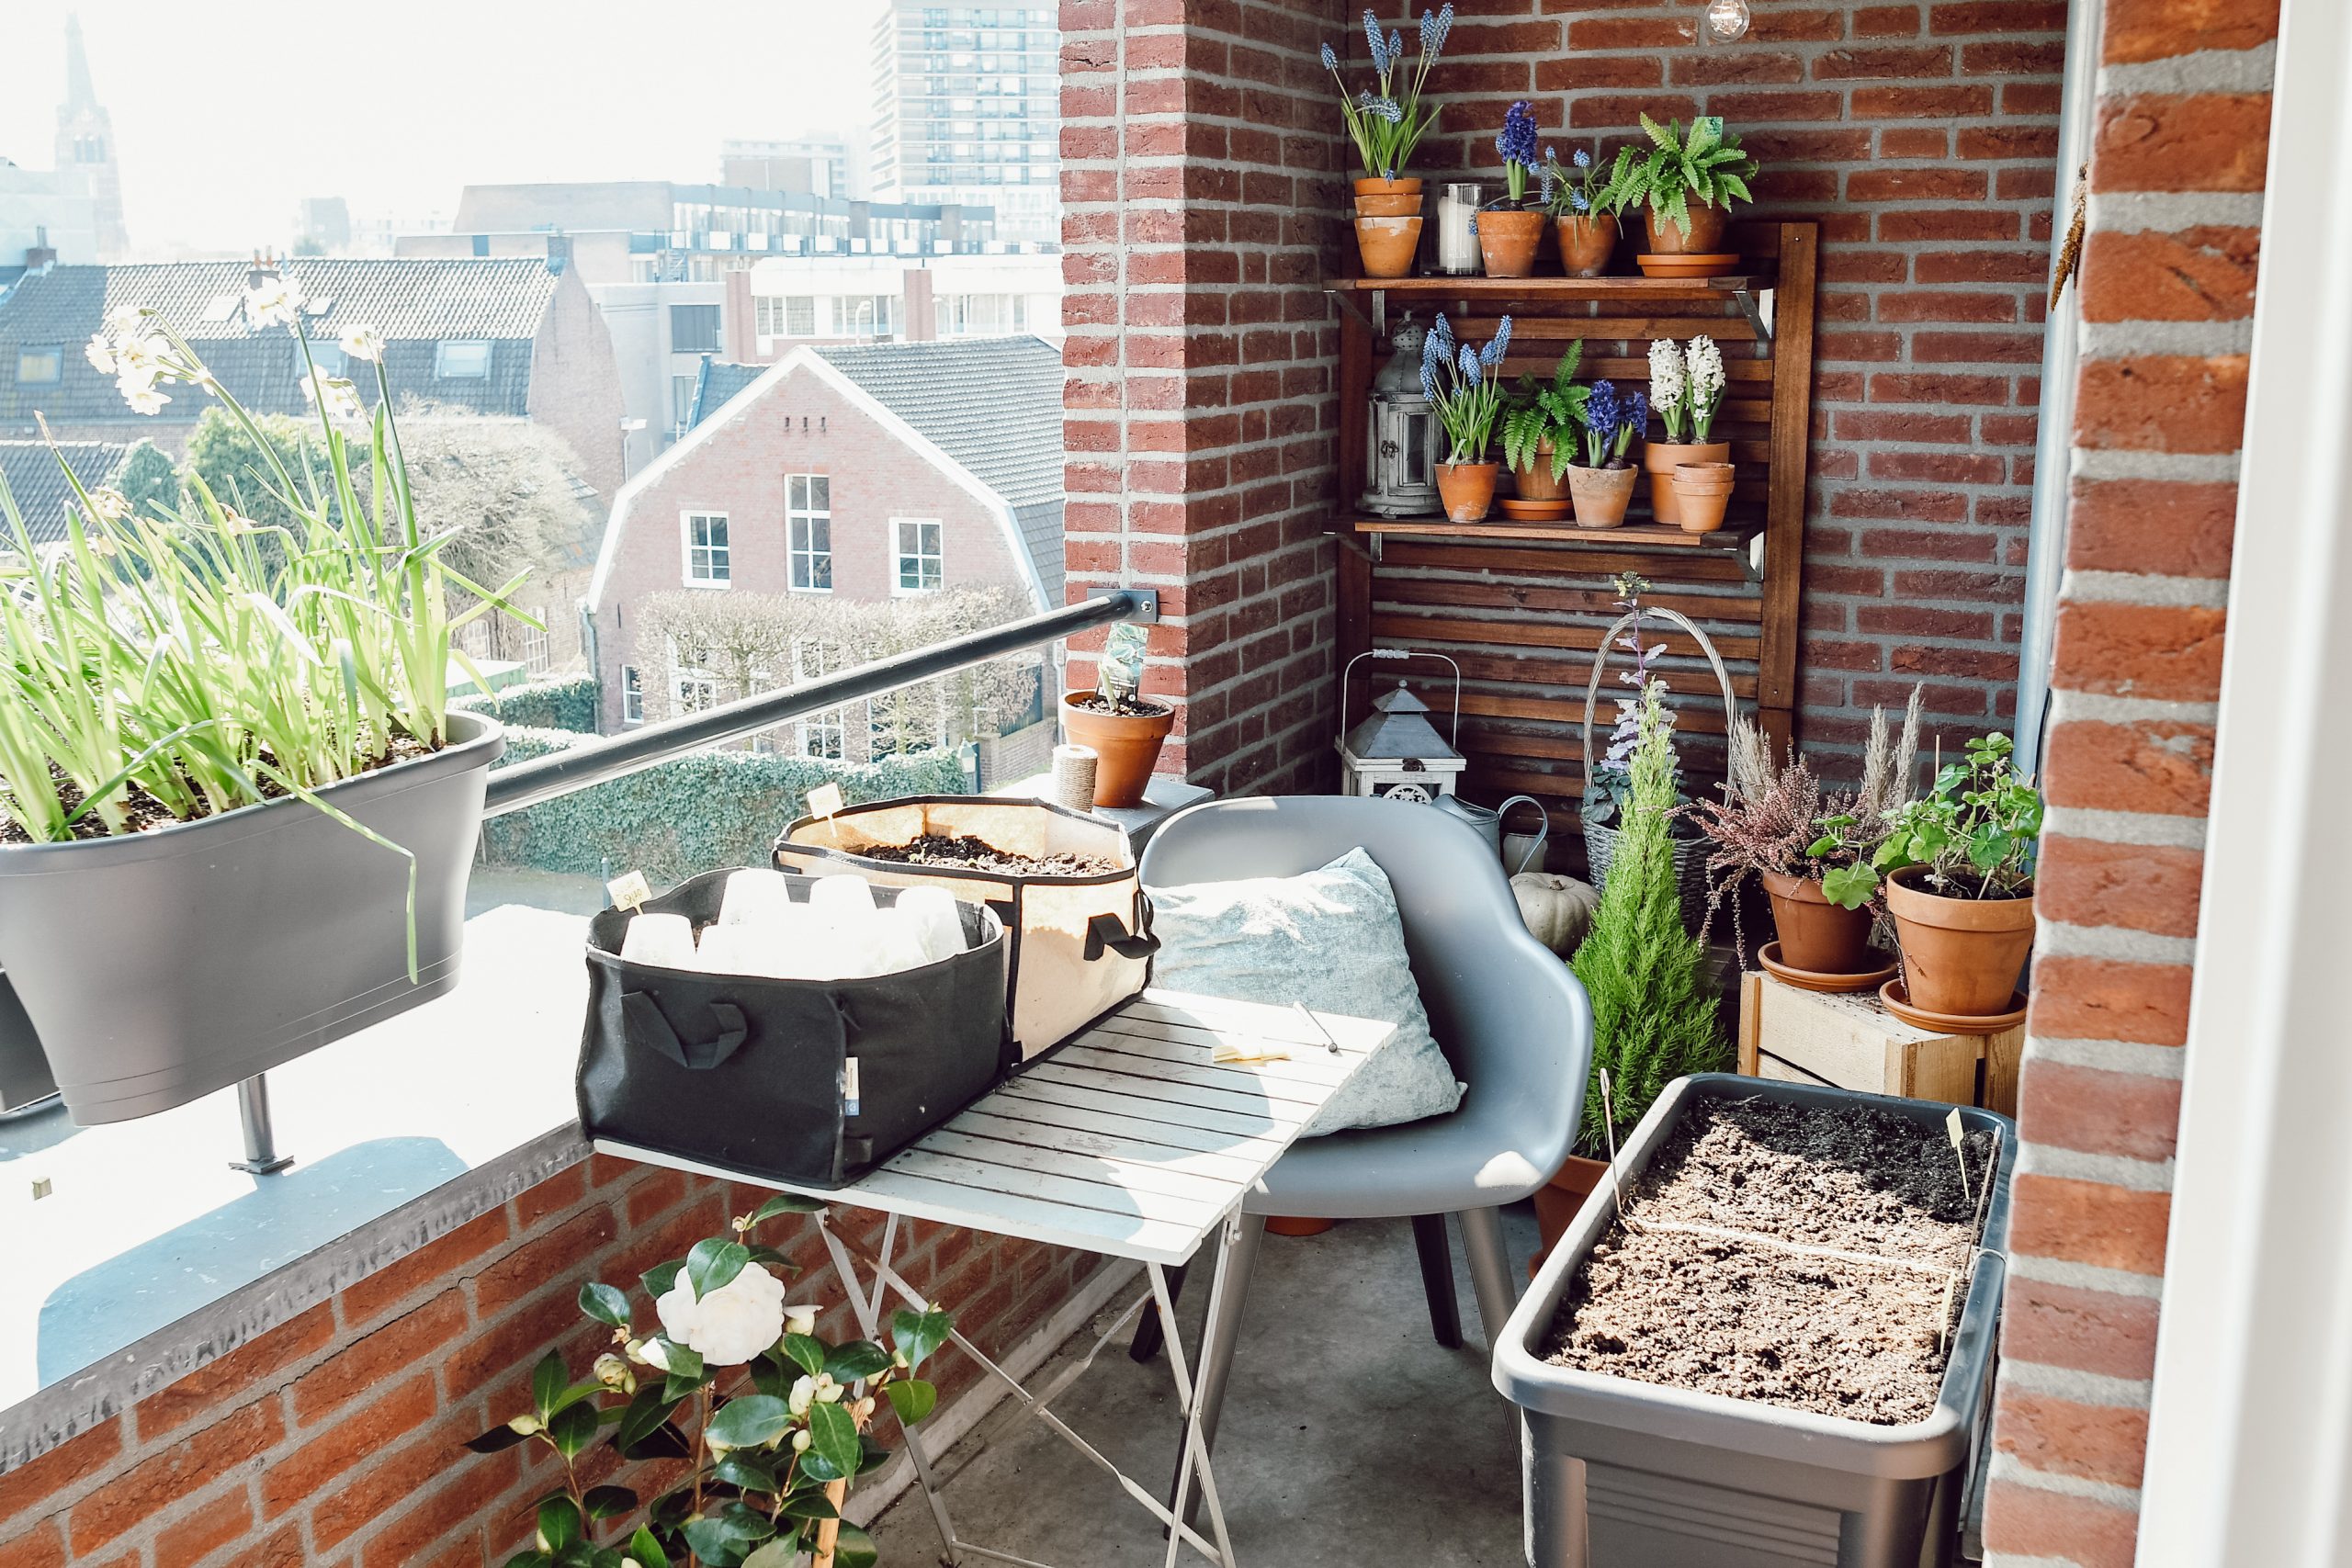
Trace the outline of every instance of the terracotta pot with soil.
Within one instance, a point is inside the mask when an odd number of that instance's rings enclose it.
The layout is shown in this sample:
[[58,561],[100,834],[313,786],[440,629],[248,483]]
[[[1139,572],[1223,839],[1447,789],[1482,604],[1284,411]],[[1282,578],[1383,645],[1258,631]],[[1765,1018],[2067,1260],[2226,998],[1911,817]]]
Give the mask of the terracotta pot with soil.
[[1555,1245],[1574,1223],[1586,1201],[1606,1179],[1610,1165],[1606,1162],[1572,1155],[1532,1198],[1539,1228],[1540,1244],[1536,1255],[1529,1260],[1528,1274],[1532,1279]]
[[1722,529],[1736,483],[1733,464],[1713,463],[1680,463],[1674,471],[1671,487],[1676,503],[1678,524],[1685,533],[1704,534]]
[[1865,974],[1880,966],[1869,944],[1872,918],[1868,907],[1848,909],[1827,900],[1819,878],[1804,878],[1765,871],[1759,875],[1771,908],[1782,961],[1792,968],[1822,975]]
[[1592,468],[1572,464],[1567,474],[1577,526],[1590,528],[1613,528],[1623,525],[1640,474],[1629,462],[1621,467]]
[[1607,214],[1589,215],[1562,215],[1554,220],[1565,276],[1578,278],[1605,276],[1611,267],[1621,231],[1618,220]]
[[1548,441],[1540,445],[1532,462],[1512,470],[1516,492],[1521,500],[1532,502],[1555,502],[1569,498],[1566,475],[1555,478],[1554,474],[1554,447]]
[[1403,277],[1411,272],[1424,220],[1417,217],[1358,217],[1354,223],[1363,276],[1374,278]]
[[1689,203],[1687,228],[1660,214],[1655,207],[1645,207],[1644,215],[1648,243],[1647,254],[1659,255],[1706,254],[1720,254],[1730,217],[1726,209],[1693,202]]
[[1099,756],[1093,803],[1099,807],[1126,808],[1141,806],[1161,747],[1172,728],[1173,708],[1146,701],[1108,702],[1094,691],[1067,693],[1062,702],[1063,725],[1070,742],[1093,749]]
[[1989,1018],[2010,1012],[2018,981],[2034,938],[2035,919],[2030,885],[2014,897],[1982,899],[1941,896],[1929,888],[1927,867],[1914,865],[1894,873],[1886,884],[1886,898],[1894,922],[1903,962],[1905,997],[1919,1010],[1966,1018]]
[[1643,446],[1642,460],[1654,520],[1664,525],[1679,525],[1680,513],[1674,484],[1676,468],[1685,464],[1726,464],[1730,459],[1730,446],[1727,442],[1681,443],[1651,440]]
[[1456,464],[1442,463],[1435,466],[1437,483],[1448,520],[1457,523],[1476,523],[1484,520],[1490,512],[1501,466],[1493,462]]
[[1521,1410],[1528,1561],[1668,1568],[1799,1560],[1858,1568],[1909,1568],[1950,1563],[1970,1460],[1989,1408],[1989,1371],[2002,1294],[2015,1137],[2007,1118],[1963,1106],[1960,1150],[1945,1135],[1951,1106],[1711,1073],[1671,1083],[1619,1152],[1614,1179],[1584,1206],[1497,1338],[1493,1381]]
[[1487,209],[1476,214],[1476,231],[1487,276],[1506,278],[1522,278],[1532,276],[1547,220],[1541,210],[1507,209]]

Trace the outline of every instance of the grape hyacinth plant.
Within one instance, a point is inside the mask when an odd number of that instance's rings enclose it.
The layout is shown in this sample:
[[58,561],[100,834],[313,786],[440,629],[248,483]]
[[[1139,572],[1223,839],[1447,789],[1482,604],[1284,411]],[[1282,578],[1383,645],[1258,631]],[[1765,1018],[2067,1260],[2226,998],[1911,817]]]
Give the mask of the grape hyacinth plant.
[[1512,328],[1511,318],[1502,317],[1494,338],[1482,349],[1456,342],[1448,321],[1442,312],[1423,342],[1420,378],[1424,393],[1434,408],[1451,443],[1447,463],[1456,465],[1483,463],[1502,406],[1502,366]]
[[1363,13],[1363,24],[1377,81],[1377,89],[1350,90],[1337,51],[1327,42],[1320,50],[1321,62],[1340,85],[1341,114],[1367,179],[1394,180],[1401,177],[1416,148],[1438,119],[1439,105],[1422,103],[1427,74],[1440,55],[1455,15],[1450,0],[1439,11],[1423,13],[1419,28],[1419,53],[1408,72],[1404,67],[1404,39],[1395,29],[1384,37],[1374,11]]
[[1633,200],[1636,192],[1631,176],[1636,162],[1630,148],[1623,150],[1612,167],[1597,164],[1591,153],[1578,148],[1566,165],[1560,164],[1551,148],[1545,148],[1542,177],[1542,203],[1553,216],[1573,218],[1618,217]]
[[1519,208],[1526,206],[1530,180],[1542,168],[1548,168],[1556,163],[1549,148],[1539,150],[1539,130],[1532,104],[1527,100],[1516,100],[1508,107],[1501,130],[1495,142],[1504,164],[1507,197],[1496,204],[1499,207]]
[[1628,454],[1634,441],[1646,426],[1649,400],[1640,391],[1622,398],[1612,381],[1602,379],[1595,381],[1583,405],[1581,415],[1587,460],[1583,467],[1593,468],[1630,467]]

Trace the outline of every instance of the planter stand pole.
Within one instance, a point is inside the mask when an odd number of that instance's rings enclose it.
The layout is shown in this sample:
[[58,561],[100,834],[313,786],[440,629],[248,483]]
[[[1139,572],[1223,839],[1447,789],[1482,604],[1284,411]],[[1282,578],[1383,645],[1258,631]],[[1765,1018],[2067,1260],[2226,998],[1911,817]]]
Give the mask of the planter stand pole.
[[231,1162],[231,1168],[255,1175],[267,1175],[282,1171],[293,1163],[292,1157],[280,1155],[276,1148],[265,1075],[257,1074],[237,1083],[237,1096],[245,1152],[244,1159]]

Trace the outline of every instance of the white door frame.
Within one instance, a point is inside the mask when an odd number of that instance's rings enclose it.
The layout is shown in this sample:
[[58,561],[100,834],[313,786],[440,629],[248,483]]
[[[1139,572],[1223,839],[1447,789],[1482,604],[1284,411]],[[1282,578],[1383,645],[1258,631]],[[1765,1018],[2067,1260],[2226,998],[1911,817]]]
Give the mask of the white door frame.
[[2147,1568],[2332,1568],[2352,1559],[2352,121],[2342,107],[2352,71],[2352,6],[2344,0],[2286,0],[2279,42],[2249,398],[2179,1144],[2137,1561]]

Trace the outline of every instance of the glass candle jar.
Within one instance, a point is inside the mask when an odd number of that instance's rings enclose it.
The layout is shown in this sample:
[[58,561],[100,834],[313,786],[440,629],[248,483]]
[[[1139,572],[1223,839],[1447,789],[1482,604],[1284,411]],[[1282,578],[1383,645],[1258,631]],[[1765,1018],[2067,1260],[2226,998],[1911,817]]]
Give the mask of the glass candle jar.
[[1439,272],[1451,276],[1469,276],[1479,272],[1480,250],[1475,231],[1475,218],[1483,200],[1483,186],[1476,183],[1449,183],[1441,186],[1438,206],[1437,265]]

